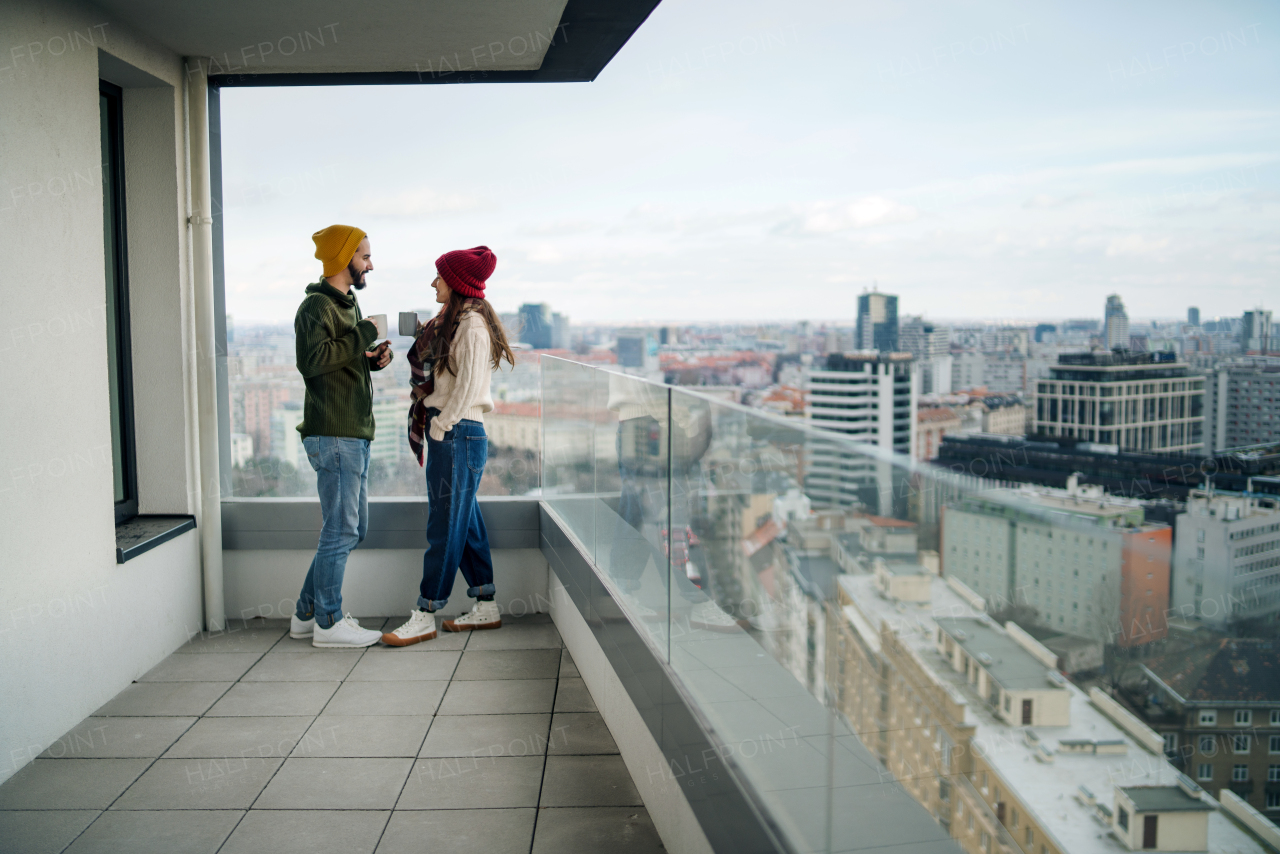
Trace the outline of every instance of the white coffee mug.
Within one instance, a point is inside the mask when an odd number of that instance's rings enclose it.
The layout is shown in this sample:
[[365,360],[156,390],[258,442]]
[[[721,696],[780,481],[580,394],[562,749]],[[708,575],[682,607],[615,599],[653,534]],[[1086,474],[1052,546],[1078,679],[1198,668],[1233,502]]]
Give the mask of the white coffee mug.
[[414,337],[417,333],[417,326],[419,319],[419,315],[417,311],[402,312],[399,313],[399,335],[405,337]]
[[376,314],[374,315],[369,315],[366,319],[370,320],[375,326],[377,330],[377,339],[383,339],[387,337],[387,314]]

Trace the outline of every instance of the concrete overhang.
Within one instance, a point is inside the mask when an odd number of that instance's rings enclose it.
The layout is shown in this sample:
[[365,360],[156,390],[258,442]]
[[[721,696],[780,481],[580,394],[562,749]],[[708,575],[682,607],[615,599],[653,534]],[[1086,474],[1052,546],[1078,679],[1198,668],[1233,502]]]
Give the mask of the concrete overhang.
[[213,86],[367,85],[472,82],[576,82],[593,80],[655,8],[659,0],[373,0],[358,4],[334,0],[267,0],[228,0],[215,4],[175,3],[170,0],[100,0],[99,6],[129,26],[182,55],[205,60]]

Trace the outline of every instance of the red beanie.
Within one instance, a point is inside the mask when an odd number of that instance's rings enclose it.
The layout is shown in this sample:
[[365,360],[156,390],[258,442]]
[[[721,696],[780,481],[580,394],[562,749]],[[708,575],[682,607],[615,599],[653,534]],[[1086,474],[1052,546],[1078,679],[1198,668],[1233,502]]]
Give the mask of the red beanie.
[[484,298],[484,291],[487,279],[494,271],[496,264],[496,258],[488,246],[478,246],[470,249],[450,251],[440,256],[436,261],[436,270],[450,288],[468,297]]

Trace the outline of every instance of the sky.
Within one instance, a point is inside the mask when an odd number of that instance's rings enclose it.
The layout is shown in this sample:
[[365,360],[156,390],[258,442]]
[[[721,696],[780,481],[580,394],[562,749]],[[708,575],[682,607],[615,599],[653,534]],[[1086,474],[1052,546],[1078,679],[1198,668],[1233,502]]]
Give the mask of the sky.
[[444,251],[485,244],[499,259],[487,294],[499,312],[542,301],[579,323],[852,321],[858,294],[872,287],[899,295],[899,312],[955,321],[1018,321],[1101,316],[1107,294],[1119,293],[1133,319],[1179,318],[1194,304],[1206,320],[1260,306],[1280,310],[1280,5],[1273,2],[797,2],[665,0],[592,83],[222,89],[227,308],[237,323],[290,322],[305,286],[320,275],[310,234],[334,221],[356,225],[370,233],[375,268],[360,301],[367,314],[429,307],[435,258]]

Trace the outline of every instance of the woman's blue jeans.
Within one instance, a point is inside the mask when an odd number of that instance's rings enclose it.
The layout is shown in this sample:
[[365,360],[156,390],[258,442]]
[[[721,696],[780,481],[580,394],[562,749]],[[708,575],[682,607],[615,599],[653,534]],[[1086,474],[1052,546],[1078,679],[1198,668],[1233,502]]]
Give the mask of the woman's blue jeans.
[[[468,584],[468,597],[491,596],[495,593],[492,559],[487,534],[476,496],[487,458],[487,439],[482,422],[463,419],[446,433],[443,441],[434,441],[428,433],[426,440],[426,475],[428,494],[427,548],[423,560],[423,572],[418,607],[432,612],[446,605],[452,589],[456,572],[460,569]],[[428,422],[439,414],[438,409],[430,408]]]
[[315,618],[317,627],[329,628],[343,617],[341,590],[348,555],[365,537],[368,527],[367,481],[370,457],[370,444],[368,440],[347,437],[309,436],[302,441],[310,464],[316,472],[323,523],[316,554],[307,573],[296,607],[296,614],[301,619]]

